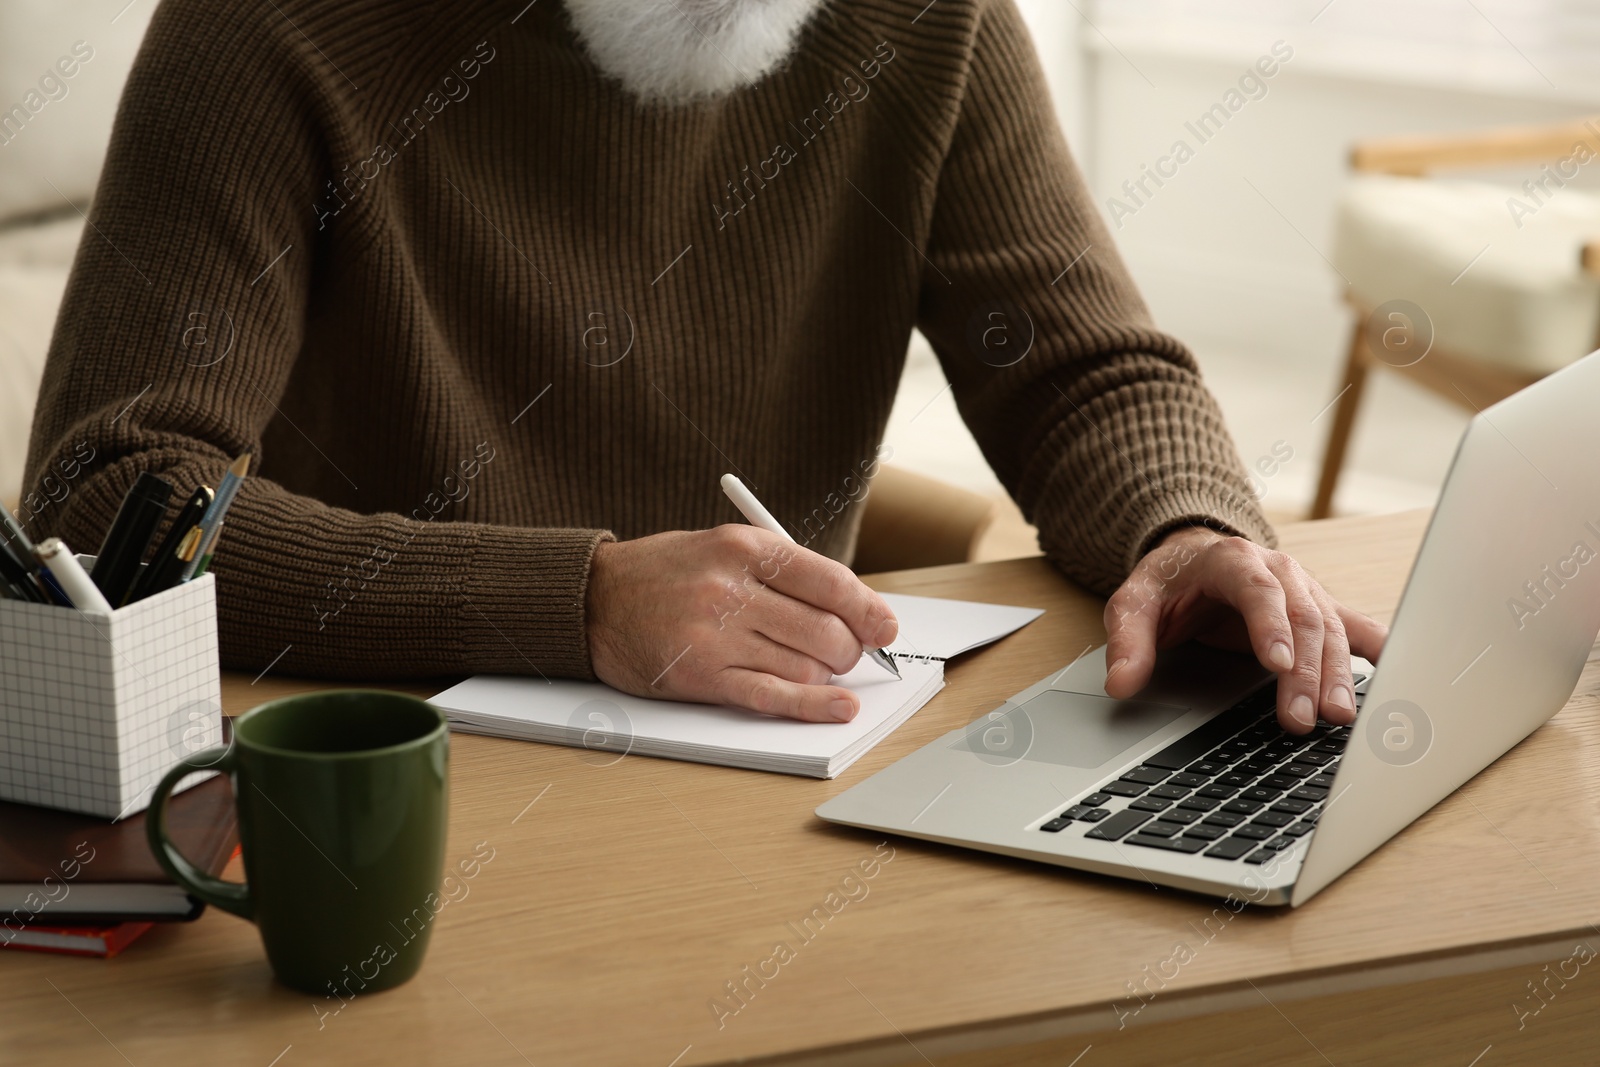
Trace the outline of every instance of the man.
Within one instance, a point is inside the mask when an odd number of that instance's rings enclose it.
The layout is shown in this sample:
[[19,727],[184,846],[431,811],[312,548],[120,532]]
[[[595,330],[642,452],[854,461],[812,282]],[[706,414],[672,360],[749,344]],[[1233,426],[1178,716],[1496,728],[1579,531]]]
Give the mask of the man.
[[[636,694],[728,703],[812,721],[849,720],[858,700],[828,680],[896,633],[889,608],[847,570],[861,509],[832,507],[872,472],[913,325],[930,337],[983,451],[1065,573],[1109,600],[1110,690],[1132,694],[1146,681],[1158,646],[1191,635],[1250,648],[1280,676],[1280,718],[1289,730],[1354,719],[1348,649],[1376,656],[1383,628],[1337,604],[1272,543],[1215,406],[1185,349],[1153,328],[1064,148],[1026,32],[1010,0],[256,0],[240,5],[168,0],[157,13],[127,89],[46,372],[28,463],[33,479],[84,440],[97,458],[47,524],[80,549],[95,546],[139,470],[159,471],[185,495],[247,450],[260,461],[232,508],[216,565],[223,660],[232,667],[375,678],[483,671],[594,677]],[[807,542],[800,548],[737,522],[716,485],[732,470]]]

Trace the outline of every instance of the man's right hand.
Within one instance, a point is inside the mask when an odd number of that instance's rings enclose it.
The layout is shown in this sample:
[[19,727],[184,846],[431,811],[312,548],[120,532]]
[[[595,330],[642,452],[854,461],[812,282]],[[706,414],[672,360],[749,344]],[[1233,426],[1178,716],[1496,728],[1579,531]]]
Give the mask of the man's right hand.
[[593,556],[587,596],[587,630],[594,673],[611,687],[640,696],[732,705],[771,715],[816,722],[850,721],[859,709],[859,698],[847,689],[827,683],[857,666],[864,647],[879,648],[894,641],[899,627],[887,603],[843,565],[779,536],[750,526],[724,525],[708,531],[663,533],[630,541],[601,543]]

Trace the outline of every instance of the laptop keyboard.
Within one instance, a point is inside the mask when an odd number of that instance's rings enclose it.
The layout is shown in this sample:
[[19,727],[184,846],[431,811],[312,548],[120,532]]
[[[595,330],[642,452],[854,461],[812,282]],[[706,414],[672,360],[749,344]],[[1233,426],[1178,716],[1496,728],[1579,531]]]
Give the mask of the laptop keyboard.
[[[1271,682],[1100,788],[1038,827],[1043,832],[1081,831],[1086,838],[1259,865],[1313,832],[1352,729],[1321,723],[1304,736],[1286,734],[1276,722],[1276,684]],[[1354,677],[1359,695],[1364,675]]]

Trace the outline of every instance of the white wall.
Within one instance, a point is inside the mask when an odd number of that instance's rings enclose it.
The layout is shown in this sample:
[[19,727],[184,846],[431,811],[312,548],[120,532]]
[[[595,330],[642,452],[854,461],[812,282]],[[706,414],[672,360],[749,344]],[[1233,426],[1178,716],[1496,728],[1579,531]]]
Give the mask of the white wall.
[[1019,8],[1033,35],[1060,119],[1070,144],[1076,148],[1083,135],[1087,109],[1084,96],[1086,59],[1081,47],[1080,32],[1084,25],[1081,17],[1072,5],[1061,0],[1017,0]]

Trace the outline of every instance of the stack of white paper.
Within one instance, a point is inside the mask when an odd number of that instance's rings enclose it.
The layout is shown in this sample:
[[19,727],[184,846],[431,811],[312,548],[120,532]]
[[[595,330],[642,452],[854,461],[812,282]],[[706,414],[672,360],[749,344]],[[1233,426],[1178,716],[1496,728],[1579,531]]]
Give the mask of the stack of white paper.
[[899,681],[866,658],[836,682],[861,696],[861,710],[851,723],[808,723],[759,715],[741,709],[634,697],[598,683],[505,676],[477,676],[432,698],[459,731],[585,747],[603,760],[638,754],[833,779],[928,702],[944,685],[943,660],[1001,638],[1042,614],[1039,610],[890,594],[885,597],[901,622],[901,638],[890,648],[903,675]]

